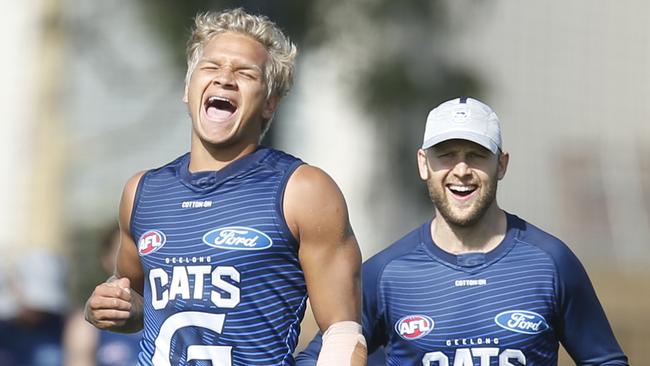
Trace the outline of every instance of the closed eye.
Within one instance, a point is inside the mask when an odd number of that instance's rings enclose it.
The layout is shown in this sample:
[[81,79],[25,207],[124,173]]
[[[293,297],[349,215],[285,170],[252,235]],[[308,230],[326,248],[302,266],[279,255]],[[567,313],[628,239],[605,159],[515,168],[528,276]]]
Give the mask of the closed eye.
[[253,71],[246,69],[242,70],[238,70],[237,73],[237,74],[247,79],[252,80],[257,80],[259,77],[259,75]]
[[468,158],[480,159],[484,159],[488,157],[486,154],[478,153],[475,152],[471,152],[467,154]]
[[443,152],[435,155],[437,156],[435,157],[442,158],[450,158],[454,156],[455,154],[451,152]]

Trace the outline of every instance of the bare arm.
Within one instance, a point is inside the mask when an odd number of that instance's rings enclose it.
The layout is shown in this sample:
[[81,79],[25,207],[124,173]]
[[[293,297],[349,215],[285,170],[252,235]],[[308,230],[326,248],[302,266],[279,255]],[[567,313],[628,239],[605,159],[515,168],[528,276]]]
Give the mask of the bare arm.
[[320,329],[324,332],[334,323],[347,320],[360,323],[361,294],[360,289],[360,276],[361,254],[349,221],[347,207],[343,196],[336,184],[326,173],[315,167],[304,165],[297,169],[290,179],[285,192],[284,207],[285,216],[290,228],[300,243],[299,256],[304,273],[313,313]]
[[120,278],[128,278],[130,282],[130,287],[136,291],[140,296],[143,292],[144,280],[143,270],[140,262],[136,244],[130,231],[131,213],[132,213],[135,196],[138,184],[144,172],[141,172],[132,177],[125,186],[120,203],[119,214],[120,240],[120,245],[117,253],[115,273],[115,277]]
[[94,366],[95,364],[98,339],[98,330],[92,327],[91,325],[84,321],[84,317],[82,311],[76,311],[69,316],[66,322],[63,336],[64,366]]
[[143,301],[142,297],[143,285],[143,272],[134,240],[130,232],[130,221],[136,190],[143,173],[138,173],[126,183],[120,203],[119,213],[120,235],[120,245],[117,253],[115,274],[104,283],[97,286],[85,305],[85,319],[98,328],[121,332],[135,332],[143,328]]

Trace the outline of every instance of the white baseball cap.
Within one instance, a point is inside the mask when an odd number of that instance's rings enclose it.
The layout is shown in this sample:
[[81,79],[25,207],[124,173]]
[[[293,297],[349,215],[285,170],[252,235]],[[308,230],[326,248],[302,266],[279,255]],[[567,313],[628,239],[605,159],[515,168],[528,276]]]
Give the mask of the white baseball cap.
[[431,110],[427,118],[422,149],[427,149],[441,142],[453,139],[462,139],[471,141],[483,146],[495,154],[502,148],[502,144],[499,119],[489,106],[475,99],[467,97],[460,97],[443,103]]

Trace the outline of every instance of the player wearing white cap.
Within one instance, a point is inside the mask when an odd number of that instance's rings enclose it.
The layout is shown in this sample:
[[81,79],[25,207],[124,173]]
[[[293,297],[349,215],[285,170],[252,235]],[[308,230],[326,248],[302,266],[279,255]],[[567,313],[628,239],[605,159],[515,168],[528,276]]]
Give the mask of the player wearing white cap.
[[[363,267],[363,331],[368,343],[369,353],[383,347],[386,365],[460,366],[557,365],[558,349],[560,342],[576,363],[582,365],[628,365],[627,359],[616,340],[583,266],[563,242],[520,218],[499,208],[496,200],[497,184],[505,175],[510,157],[502,148],[499,119],[489,106],[475,99],[462,97],[447,101],[431,111],[427,119],[423,144],[417,155],[420,178],[426,183],[435,211],[434,217],[367,261]],[[312,365],[318,352],[318,337],[298,358],[298,366]]]

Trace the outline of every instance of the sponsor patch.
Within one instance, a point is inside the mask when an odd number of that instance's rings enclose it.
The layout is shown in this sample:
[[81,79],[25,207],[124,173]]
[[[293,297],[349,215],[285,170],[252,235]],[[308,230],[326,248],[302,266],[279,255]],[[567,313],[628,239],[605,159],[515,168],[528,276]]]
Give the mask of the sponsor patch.
[[161,248],[166,242],[166,237],[164,233],[158,230],[149,230],[140,236],[138,243],[138,251],[141,256],[145,256],[154,252]]
[[499,313],[494,319],[496,324],[505,329],[515,332],[525,334],[538,334],[550,328],[543,316],[535,312],[524,310],[510,310]]
[[215,229],[208,232],[203,236],[203,242],[210,246],[222,249],[235,250],[261,250],[266,249],[272,246],[272,240],[269,236],[258,230],[247,227],[234,226]]
[[409,315],[399,319],[395,325],[395,330],[404,340],[414,340],[425,336],[433,330],[434,326],[434,321],[429,317],[425,315]]

